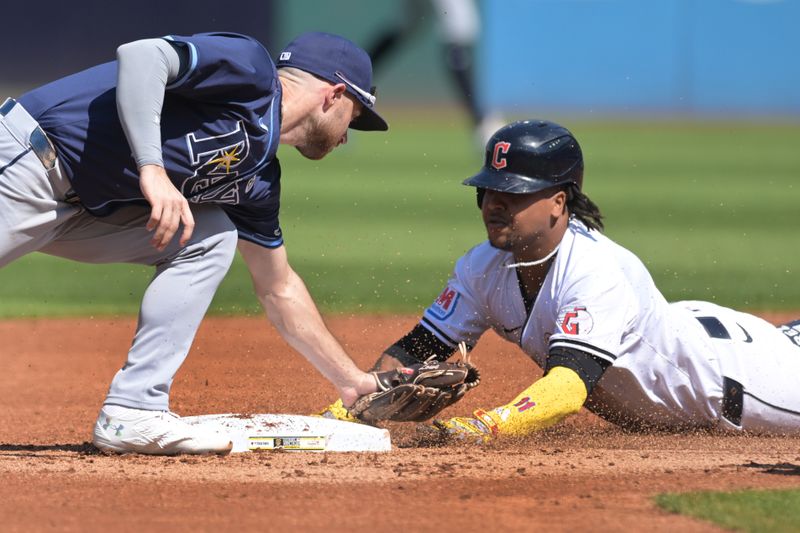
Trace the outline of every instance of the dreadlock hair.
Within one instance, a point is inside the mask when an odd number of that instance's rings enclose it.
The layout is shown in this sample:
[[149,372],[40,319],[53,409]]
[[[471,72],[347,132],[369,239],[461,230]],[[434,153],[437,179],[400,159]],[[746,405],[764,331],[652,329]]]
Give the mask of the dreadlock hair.
[[567,208],[570,215],[578,219],[589,229],[599,231],[603,231],[604,227],[602,220],[603,217],[598,206],[582,192],[576,184],[570,183],[565,189],[567,196]]

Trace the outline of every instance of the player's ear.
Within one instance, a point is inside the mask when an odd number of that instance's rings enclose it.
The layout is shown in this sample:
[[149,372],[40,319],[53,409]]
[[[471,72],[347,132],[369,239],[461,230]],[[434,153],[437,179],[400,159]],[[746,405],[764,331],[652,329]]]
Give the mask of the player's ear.
[[566,191],[562,189],[557,192],[551,197],[552,207],[551,216],[555,217],[559,217],[566,212],[567,204],[567,200],[568,200]]
[[329,86],[325,96],[324,109],[326,110],[332,106],[340,99],[345,97],[346,85],[342,83],[330,85]]

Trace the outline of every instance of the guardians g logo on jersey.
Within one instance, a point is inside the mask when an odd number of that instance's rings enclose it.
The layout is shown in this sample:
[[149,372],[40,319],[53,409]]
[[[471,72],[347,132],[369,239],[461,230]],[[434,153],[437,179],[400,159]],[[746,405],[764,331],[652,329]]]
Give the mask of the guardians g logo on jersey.
[[235,181],[239,174],[237,169],[249,155],[250,146],[243,122],[238,121],[234,130],[228,133],[199,139],[191,132],[186,137],[189,150],[190,162],[195,171],[194,175],[186,179],[182,184],[181,191],[186,197],[197,203],[207,202],[239,204],[239,184]]
[[592,331],[593,325],[593,318],[585,306],[570,306],[563,309],[559,312],[556,325],[561,332],[571,335],[584,335]]

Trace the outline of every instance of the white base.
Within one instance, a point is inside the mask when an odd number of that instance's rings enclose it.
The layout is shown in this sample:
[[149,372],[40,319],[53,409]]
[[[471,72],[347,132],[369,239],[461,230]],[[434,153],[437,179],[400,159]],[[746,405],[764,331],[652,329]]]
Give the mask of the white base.
[[391,439],[387,430],[361,424],[310,416],[277,414],[258,414],[250,415],[228,414],[182,417],[182,420],[192,424],[216,425],[229,434],[233,442],[232,453],[260,450],[279,449],[290,451],[364,452],[391,452]]

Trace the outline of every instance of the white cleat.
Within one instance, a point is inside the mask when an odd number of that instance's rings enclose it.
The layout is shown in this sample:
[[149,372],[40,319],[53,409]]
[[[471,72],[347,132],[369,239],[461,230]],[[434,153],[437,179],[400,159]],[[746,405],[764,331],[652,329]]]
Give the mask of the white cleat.
[[99,450],[109,453],[134,453],[158,455],[193,454],[226,454],[231,451],[233,444],[229,436],[223,433],[215,427],[209,428],[198,425],[191,425],[185,422],[177,415],[168,411],[143,410],[113,405],[104,405],[94,426],[93,443]]

